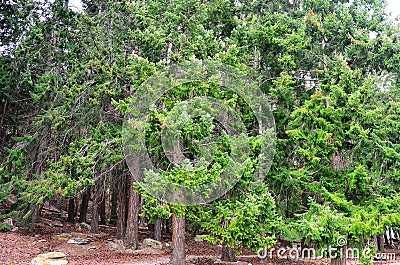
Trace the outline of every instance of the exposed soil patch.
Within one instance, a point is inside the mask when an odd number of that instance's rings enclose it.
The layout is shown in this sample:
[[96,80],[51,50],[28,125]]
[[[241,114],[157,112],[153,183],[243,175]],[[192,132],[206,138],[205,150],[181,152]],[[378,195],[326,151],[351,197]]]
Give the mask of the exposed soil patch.
[[[169,259],[170,249],[166,248],[164,243],[162,250],[148,248],[143,245],[140,250],[135,250],[125,249],[121,241],[115,238],[116,233],[115,228],[101,225],[100,234],[93,234],[86,230],[77,229],[77,226],[63,222],[63,227],[55,227],[48,224],[38,223],[32,231],[20,228],[17,232],[6,232],[0,233],[0,265],[29,264],[31,260],[39,254],[55,251],[60,251],[66,254],[69,264],[74,265],[114,264],[137,265],[148,265],[167,264]],[[221,246],[212,245],[206,242],[198,242],[192,237],[188,237],[186,241],[187,245],[187,256],[188,264],[197,265],[214,265],[223,264],[218,259],[221,253]],[[238,256],[239,264],[266,265],[287,265],[292,264],[307,265],[329,265],[328,260],[282,260],[275,258],[262,260],[253,253],[246,251]],[[400,250],[389,250],[396,253],[397,260],[388,262],[374,262],[374,264],[400,264]],[[140,241],[142,242],[144,238],[153,237],[152,233],[144,229],[140,229]],[[90,242],[83,245],[67,243],[71,238],[78,239],[84,239]],[[163,242],[171,242],[170,235],[164,235]],[[349,264],[360,264],[354,260]]]

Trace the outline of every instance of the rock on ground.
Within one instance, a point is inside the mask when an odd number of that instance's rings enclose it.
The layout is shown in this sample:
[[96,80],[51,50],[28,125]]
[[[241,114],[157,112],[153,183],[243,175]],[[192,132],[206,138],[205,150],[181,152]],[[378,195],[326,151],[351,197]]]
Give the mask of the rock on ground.
[[68,264],[68,262],[65,258],[66,256],[64,253],[60,252],[51,252],[44,254],[40,254],[35,258],[32,260],[30,264],[33,265],[64,265]]

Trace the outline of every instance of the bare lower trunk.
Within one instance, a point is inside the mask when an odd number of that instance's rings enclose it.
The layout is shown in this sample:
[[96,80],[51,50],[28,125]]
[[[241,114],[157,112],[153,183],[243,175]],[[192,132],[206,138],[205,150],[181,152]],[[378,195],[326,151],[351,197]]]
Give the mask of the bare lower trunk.
[[[336,258],[331,258],[331,265],[346,265],[347,263],[346,254],[347,256],[347,248],[345,245],[343,248],[339,249],[338,253]],[[333,252],[332,254],[334,254]]]
[[125,240],[125,244],[129,247],[133,249],[138,249],[139,247],[139,243],[138,234],[139,226],[138,222],[140,203],[140,197],[133,184],[136,181],[132,175],[130,178],[129,200],[128,207],[128,213],[126,231]]
[[79,220],[80,223],[85,222],[86,222],[87,215],[88,205],[90,198],[91,190],[89,186],[84,193],[82,195],[82,200],[80,209]]
[[122,175],[121,177],[120,184],[120,189],[118,201],[118,210],[117,215],[118,219],[117,224],[117,238],[121,239],[125,238],[126,227],[127,205],[127,192],[126,183],[127,185],[126,175]]
[[106,195],[107,194],[103,193],[102,198],[102,200],[100,204],[100,224],[102,225],[106,225]]
[[33,208],[32,219],[32,223],[38,223],[40,220],[41,213],[43,206],[43,204],[38,204],[40,205],[32,205],[31,208]]
[[70,198],[68,201],[68,215],[67,222],[74,223],[75,219],[75,200],[74,198]]
[[118,216],[117,212],[118,206],[118,191],[116,185],[114,184],[112,189],[111,198],[110,220],[110,224],[115,225],[117,224]]
[[377,247],[379,252],[383,252],[384,250],[384,235],[378,235],[377,238]]
[[154,228],[154,239],[161,242],[162,240],[162,219],[158,219],[155,221]]
[[172,214],[172,253],[170,261],[170,264],[177,265],[185,265],[185,216],[178,217],[174,211]]
[[336,259],[331,259],[331,265],[346,265],[347,263],[346,264],[346,259],[344,258],[334,258]]
[[100,193],[99,188],[100,190],[99,184],[97,179],[95,182],[94,194],[93,203],[92,212],[91,229],[93,233],[99,233],[99,205]]
[[224,245],[222,251],[222,253],[221,260],[227,262],[236,262],[237,260],[235,253],[235,250]]

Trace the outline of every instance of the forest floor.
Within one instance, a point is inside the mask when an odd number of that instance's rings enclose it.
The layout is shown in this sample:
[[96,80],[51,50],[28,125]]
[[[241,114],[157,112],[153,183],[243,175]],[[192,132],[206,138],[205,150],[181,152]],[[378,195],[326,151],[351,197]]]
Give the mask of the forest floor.
[[[153,249],[142,245],[140,250],[133,250],[125,249],[120,241],[115,238],[116,231],[114,227],[100,226],[100,234],[93,234],[79,226],[66,223],[58,223],[59,228],[55,226],[50,222],[45,221],[35,225],[32,230],[20,228],[16,231],[12,232],[4,232],[0,233],[0,265],[30,264],[30,261],[39,254],[48,252],[59,251],[65,253],[70,265],[75,265],[109,264],[134,265],[152,265],[167,264],[169,259],[170,251],[163,243],[163,250]],[[218,263],[218,258],[221,253],[221,246],[215,246],[203,241],[195,240],[195,237],[188,236],[186,240],[187,248],[187,258],[188,264],[198,265],[221,264],[225,263]],[[247,251],[237,256],[240,262],[235,264],[270,265],[286,265],[290,264],[313,265],[322,265],[329,264],[328,260],[296,260],[268,259],[262,260],[255,254]],[[151,238],[153,233],[144,228],[140,230],[140,243],[145,238]],[[396,260],[389,262],[374,262],[374,264],[396,264],[400,265],[400,251],[396,250]],[[85,244],[80,245],[69,243],[70,239],[86,240]],[[170,242],[172,238],[168,235],[164,235],[163,242]],[[360,264],[353,260],[349,264]]]

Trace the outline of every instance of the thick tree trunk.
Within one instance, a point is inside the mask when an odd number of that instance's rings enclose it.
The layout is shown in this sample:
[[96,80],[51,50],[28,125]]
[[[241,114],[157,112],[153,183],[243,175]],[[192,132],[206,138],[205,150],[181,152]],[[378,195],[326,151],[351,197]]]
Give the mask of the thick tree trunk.
[[67,222],[74,223],[75,219],[75,200],[74,198],[70,198],[68,201],[68,213]]
[[125,239],[127,209],[127,187],[126,189],[127,183],[126,176],[125,174],[121,176],[120,183],[120,189],[118,201],[119,202],[118,207],[117,218],[118,216],[117,229],[117,238],[121,239]]
[[172,214],[172,255],[170,260],[170,264],[177,265],[185,265],[185,216],[178,217],[174,211]]
[[88,207],[89,202],[90,198],[91,190],[89,186],[84,193],[82,195],[82,199],[80,208],[79,221],[80,223],[85,222],[86,222]]
[[126,231],[125,240],[125,244],[129,247],[133,249],[138,249],[139,247],[139,242],[138,235],[139,225],[138,221],[140,204],[140,197],[138,193],[134,187],[133,184],[135,181],[134,177],[131,175],[130,179],[129,192],[128,213]]
[[155,221],[154,228],[154,239],[161,242],[162,240],[162,219],[158,219]]
[[222,253],[221,258],[222,261],[229,262],[236,262],[237,260],[235,253],[235,250],[232,248],[226,247],[228,246],[223,245]]

